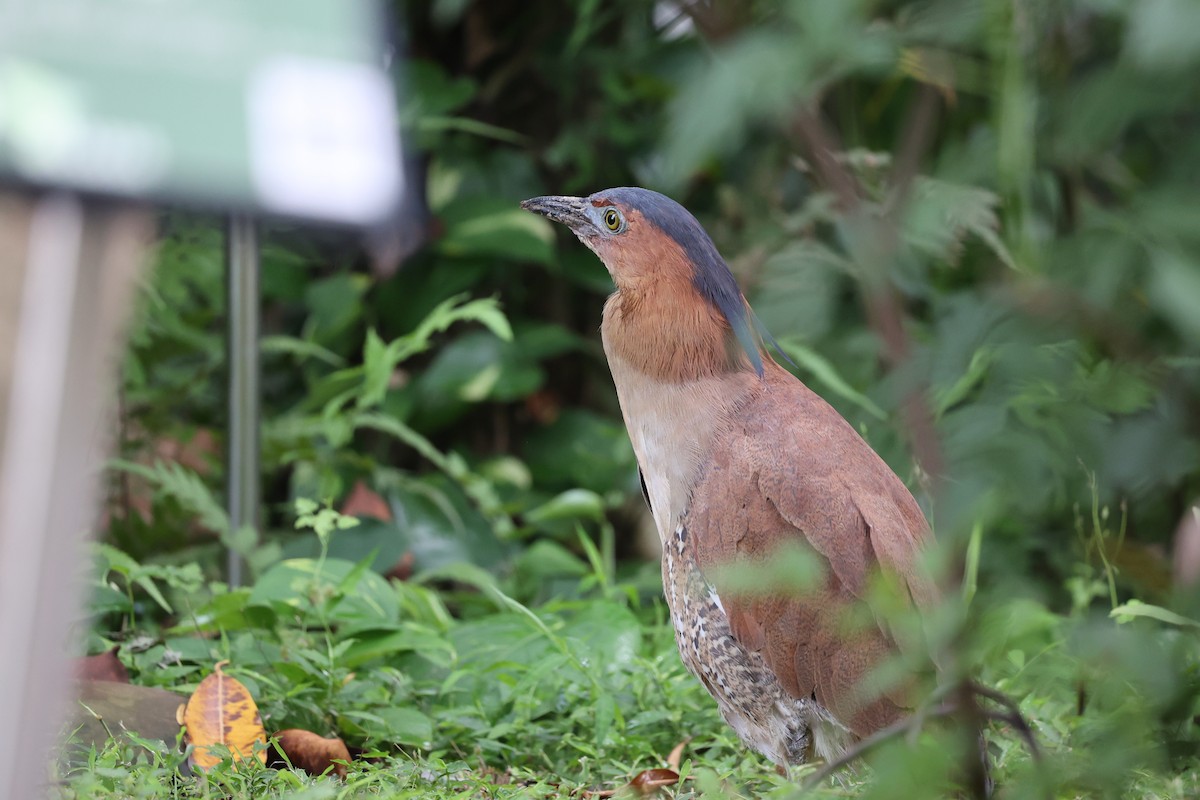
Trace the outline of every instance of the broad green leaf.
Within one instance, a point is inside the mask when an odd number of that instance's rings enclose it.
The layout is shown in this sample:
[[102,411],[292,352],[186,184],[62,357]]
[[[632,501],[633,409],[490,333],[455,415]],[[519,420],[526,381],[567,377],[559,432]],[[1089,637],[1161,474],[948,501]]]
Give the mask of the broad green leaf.
[[359,565],[347,560],[330,558],[322,562],[317,559],[287,559],[268,569],[255,584],[248,599],[248,604],[272,607],[292,607],[303,613],[314,612],[321,597],[326,596],[356,571],[359,575],[352,588],[340,601],[336,609],[336,617],[344,620],[392,622],[396,620],[399,612],[398,601],[385,580],[376,573],[358,569]]
[[415,708],[399,707],[386,707],[375,710],[377,715],[383,722],[378,731],[372,732],[384,741],[421,748],[428,747],[433,736],[433,721],[426,715]]
[[414,652],[429,658],[437,663],[448,664],[454,654],[454,649],[444,637],[433,632],[412,626],[407,626],[397,629],[342,631],[343,635],[353,638],[338,660],[343,667],[355,668],[375,659],[403,652]]
[[513,260],[549,264],[553,257],[554,232],[550,222],[544,218],[522,210],[517,202],[487,197],[461,197],[450,201],[441,213],[446,226],[445,234],[437,243],[439,250],[449,256],[490,256]]
[[1135,618],[1148,618],[1179,627],[1200,628],[1200,622],[1183,616],[1177,613],[1161,607],[1135,599],[1111,609],[1109,616],[1121,623],[1126,623]]

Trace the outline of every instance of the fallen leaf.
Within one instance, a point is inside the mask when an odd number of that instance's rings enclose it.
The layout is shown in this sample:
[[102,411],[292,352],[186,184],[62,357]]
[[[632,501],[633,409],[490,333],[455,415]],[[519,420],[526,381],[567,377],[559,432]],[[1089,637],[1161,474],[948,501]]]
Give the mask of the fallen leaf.
[[668,756],[667,761],[668,767],[676,772],[680,770],[682,755],[686,745],[691,741],[691,737],[687,737],[674,747]]
[[119,646],[115,646],[110,650],[106,652],[76,659],[74,663],[74,676],[77,681],[104,681],[129,684],[129,675],[127,669],[117,656]]
[[286,729],[277,733],[274,737],[278,746],[292,766],[303,770],[312,775],[320,775],[331,769],[340,779],[345,779],[347,772],[346,763],[334,763],[335,761],[348,762],[351,757],[346,745],[340,738],[324,738],[313,732],[301,729]]
[[414,570],[415,562],[415,556],[411,551],[407,551],[383,576],[388,579],[393,579],[401,581],[406,581],[411,577]]
[[221,667],[228,662],[222,661],[215,665],[213,673],[202,680],[182,711],[183,724],[186,728],[186,741],[194,746],[188,762],[195,768],[206,769],[220,763],[225,755],[219,744],[228,749],[235,761],[247,759],[254,756],[265,764],[266,752],[262,749],[255,752],[254,743],[266,743],[266,737],[256,704],[245,686],[235,679],[222,673]]
[[630,782],[628,786],[643,796],[651,794],[664,787],[673,786],[679,782],[679,774],[673,769],[655,768],[645,770],[638,774]]
[[393,517],[388,503],[377,493],[368,487],[364,481],[358,480],[349,494],[344,500],[339,510],[341,514],[360,518],[365,517],[371,517],[386,522],[393,522]]

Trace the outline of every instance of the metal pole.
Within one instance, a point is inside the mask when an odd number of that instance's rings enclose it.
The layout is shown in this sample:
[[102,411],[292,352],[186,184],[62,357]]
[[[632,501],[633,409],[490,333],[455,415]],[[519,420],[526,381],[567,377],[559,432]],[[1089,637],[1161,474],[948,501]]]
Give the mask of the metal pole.
[[137,273],[153,233],[153,217],[143,210],[113,206],[86,206],[70,195],[52,195],[37,200],[0,195],[0,304],[6,323],[0,326],[0,498],[0,639],[8,654],[0,663],[0,798],[38,797],[45,763],[72,693],[67,688],[69,625],[79,614],[85,556],[84,533],[94,524],[102,450],[111,444],[112,424],[104,424],[112,408],[115,361]]
[[[259,521],[260,490],[259,395],[259,255],[256,223],[250,216],[231,215],[227,224],[227,339],[229,379],[229,426],[227,452],[227,493],[231,535],[248,527],[257,533]],[[228,581],[231,587],[242,583],[243,564],[241,555],[231,546],[228,551]]]

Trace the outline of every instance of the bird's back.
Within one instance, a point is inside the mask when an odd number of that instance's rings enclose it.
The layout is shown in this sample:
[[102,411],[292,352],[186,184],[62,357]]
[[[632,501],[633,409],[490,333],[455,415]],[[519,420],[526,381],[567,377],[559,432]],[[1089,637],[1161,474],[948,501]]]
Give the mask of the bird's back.
[[[717,592],[732,636],[750,652],[758,654],[789,697],[812,702],[857,736],[866,736],[898,719],[910,704],[902,691],[874,692],[869,685],[870,673],[894,652],[894,643],[879,618],[869,614],[866,625],[853,625],[848,617],[865,609],[870,578],[880,567],[903,584],[914,603],[923,608],[935,602],[936,589],[918,565],[920,549],[929,534],[924,517],[905,485],[832,407],[779,366],[769,362],[761,386],[712,442],[682,522],[694,550],[694,563],[701,573],[711,577],[727,564],[766,563],[783,548],[798,546],[814,551],[825,572],[818,584],[799,593],[747,595]],[[877,696],[864,702],[862,692]]]

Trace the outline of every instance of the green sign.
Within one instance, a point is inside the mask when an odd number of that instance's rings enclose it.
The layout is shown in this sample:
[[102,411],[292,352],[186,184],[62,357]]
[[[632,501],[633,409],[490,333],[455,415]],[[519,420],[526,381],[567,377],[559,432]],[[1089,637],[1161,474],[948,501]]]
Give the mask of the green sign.
[[292,216],[361,224],[378,221],[394,208],[402,188],[393,88],[384,67],[379,7],[366,0],[0,0],[0,178],[108,194],[257,209]]

